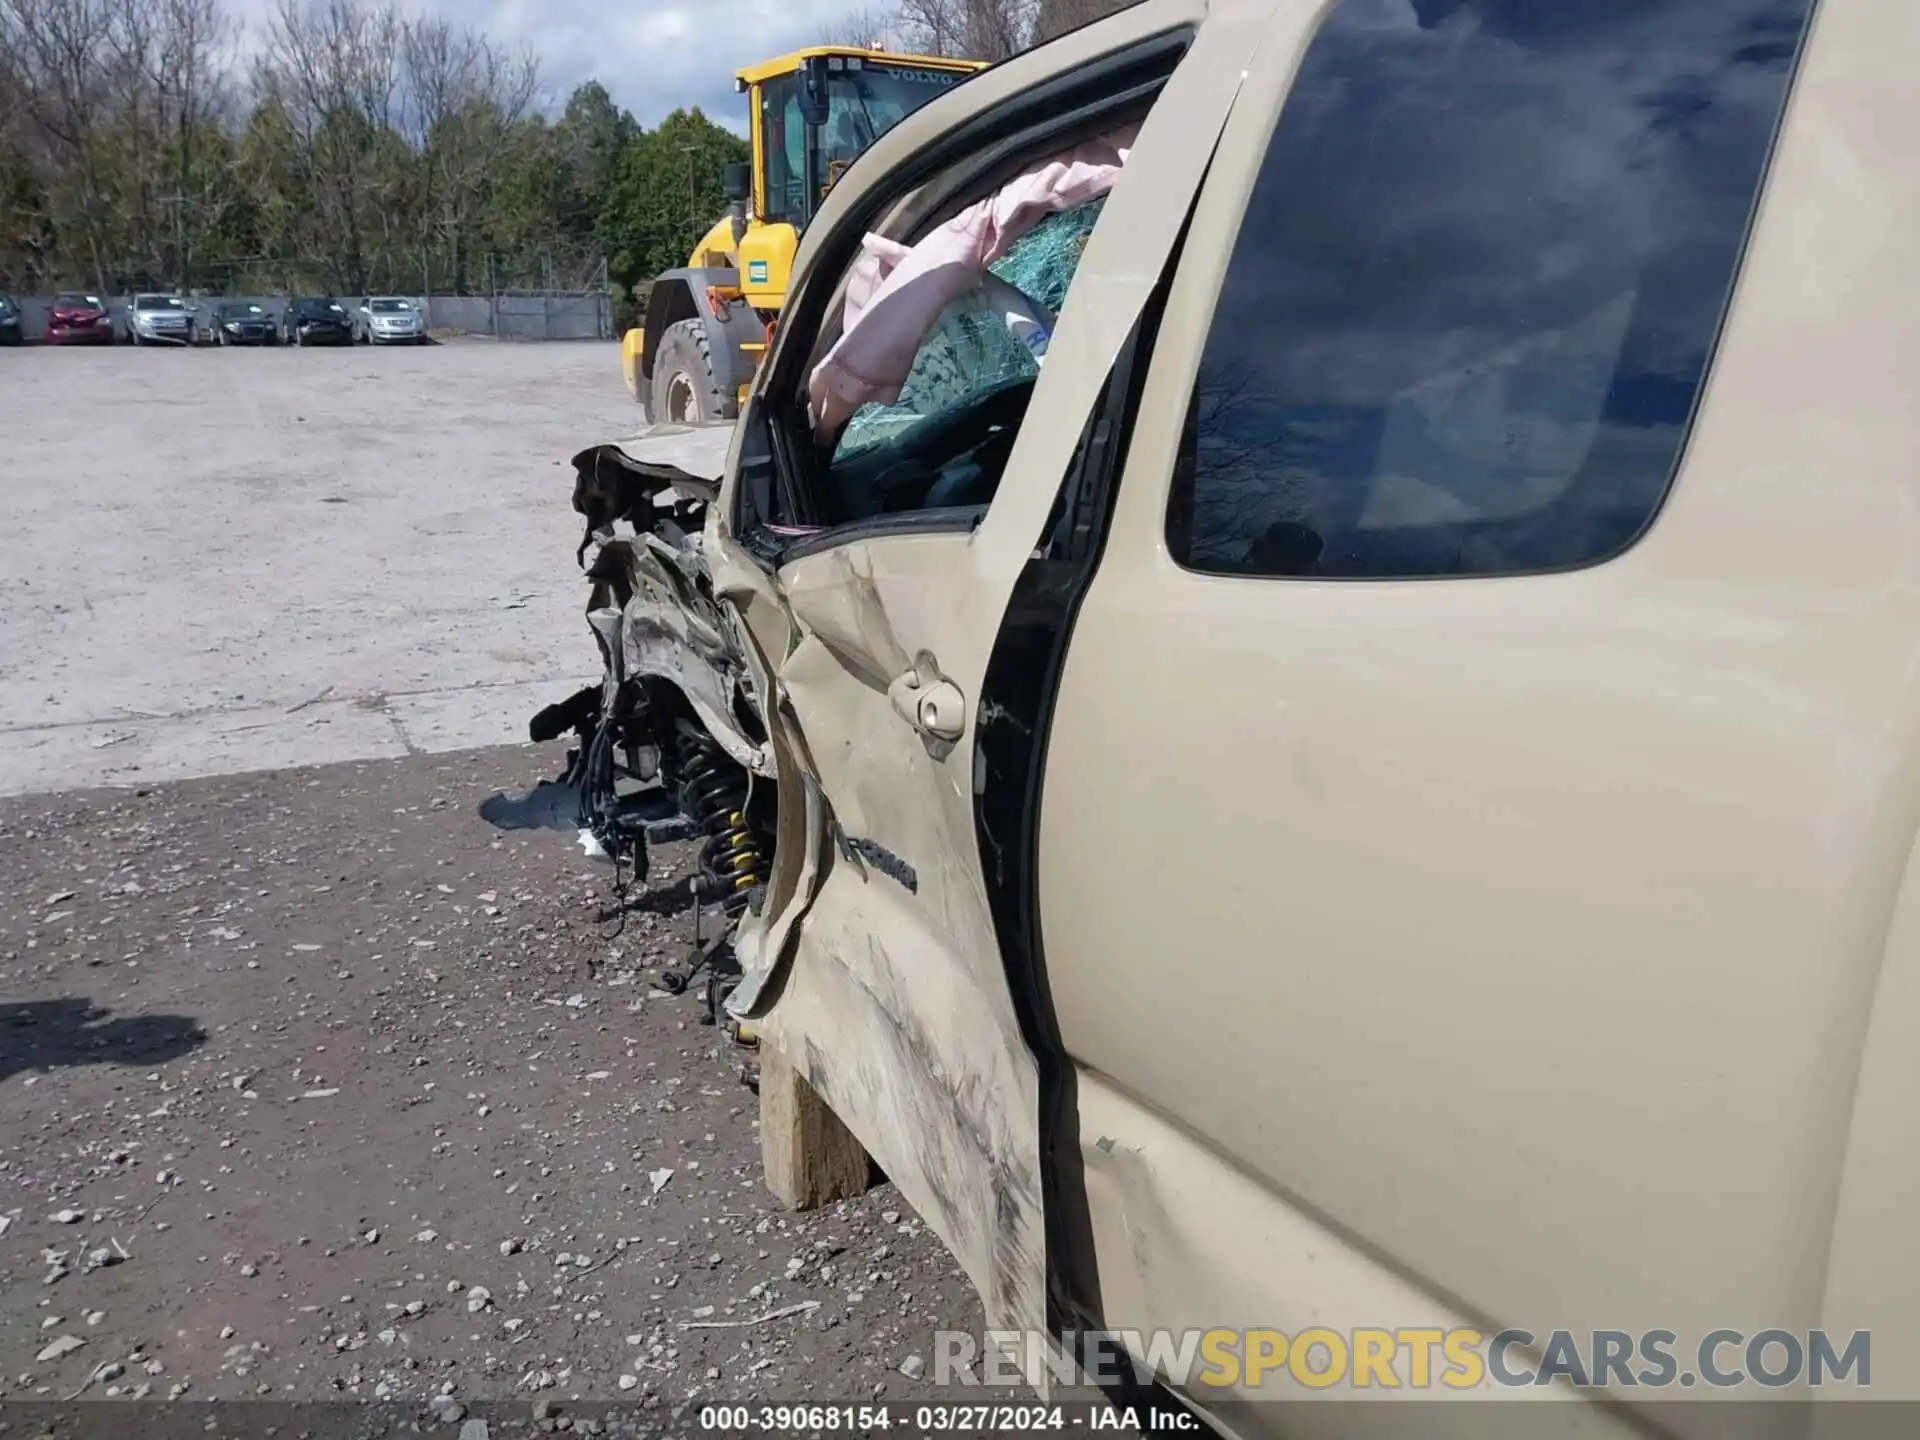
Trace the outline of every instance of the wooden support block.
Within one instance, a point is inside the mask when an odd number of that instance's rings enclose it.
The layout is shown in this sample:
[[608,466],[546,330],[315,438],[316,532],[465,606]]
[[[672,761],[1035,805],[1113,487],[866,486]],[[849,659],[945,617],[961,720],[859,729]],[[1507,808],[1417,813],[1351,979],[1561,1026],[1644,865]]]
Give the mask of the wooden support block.
[[760,1136],[764,1174],[768,1187],[788,1209],[807,1210],[865,1193],[872,1163],[860,1142],[848,1131],[814,1088],[764,1036],[759,1045]]

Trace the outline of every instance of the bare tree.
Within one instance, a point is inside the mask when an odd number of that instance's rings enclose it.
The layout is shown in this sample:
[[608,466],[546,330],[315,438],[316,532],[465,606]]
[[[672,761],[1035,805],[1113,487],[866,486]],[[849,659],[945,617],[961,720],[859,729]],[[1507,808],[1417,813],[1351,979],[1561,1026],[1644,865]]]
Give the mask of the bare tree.
[[17,104],[24,111],[38,145],[50,158],[49,198],[69,219],[68,231],[82,241],[85,256],[77,256],[102,292],[106,289],[106,265],[114,203],[106,151],[109,103],[103,78],[112,68],[114,0],[0,0],[0,48],[8,54],[20,88]]
[[98,78],[116,182],[114,241],[119,261],[144,277],[170,275],[182,287],[190,283],[189,218],[203,198],[196,162],[196,138],[215,118],[223,101],[233,29],[217,0],[104,0],[108,26]]
[[823,43],[868,45],[875,43],[943,56],[998,61],[1129,6],[1139,0],[900,0],[896,9],[861,10],[825,28]]
[[371,5],[354,0],[281,0],[270,20],[261,84],[285,111],[297,144],[299,167],[307,184],[302,200],[314,218],[298,257],[329,274],[336,288],[355,294],[366,290],[370,266],[370,223],[376,225],[397,200],[402,178],[382,153],[392,136],[399,84],[401,20],[390,2]]
[[898,12],[877,8],[865,8],[846,15],[822,28],[820,44],[889,49],[902,49]]
[[27,107],[28,77],[21,48],[15,41],[12,5],[0,4],[0,142],[20,145],[23,139],[17,128],[23,121]]
[[896,24],[908,47],[922,53],[975,59],[993,62],[1009,58],[1029,47],[1039,0],[903,0]]
[[[239,0],[0,0],[0,282],[17,291],[84,283],[103,292],[164,284],[326,286],[345,296],[413,282],[466,289],[483,256],[516,277],[606,274],[609,251],[637,255],[647,196],[614,197],[617,179],[652,138],[597,85],[582,84],[557,125],[543,112],[533,55],[437,18],[402,18],[414,0],[272,0],[244,75],[237,73]],[[719,148],[707,143],[700,164],[717,172]],[[706,144],[713,128],[700,119],[693,132]]]
[[158,5],[147,0],[108,0],[107,62],[101,76],[111,118],[110,136],[117,182],[115,249],[120,266],[138,269],[142,283],[164,270],[165,258],[155,221],[155,207],[165,127],[153,81],[159,14]]
[[1139,0],[1039,0],[1031,43],[1039,44],[1132,6]]
[[437,230],[447,250],[449,279],[457,293],[467,291],[472,231],[486,207],[490,178],[511,149],[525,137],[520,123],[529,111],[538,86],[538,62],[530,52],[509,53],[495,48],[484,36],[436,17],[406,22],[402,32],[405,110],[411,136],[421,155],[421,216]]
[[[230,197],[225,187],[209,184],[198,163],[196,144],[205,130],[227,114],[232,48],[239,31],[215,0],[158,0],[158,34],[149,56],[149,78],[159,104],[159,114],[172,150],[172,194],[168,199],[173,225],[173,257],[176,282],[183,290],[192,284],[191,236],[197,227],[216,224]],[[190,212],[197,225],[189,225]]]

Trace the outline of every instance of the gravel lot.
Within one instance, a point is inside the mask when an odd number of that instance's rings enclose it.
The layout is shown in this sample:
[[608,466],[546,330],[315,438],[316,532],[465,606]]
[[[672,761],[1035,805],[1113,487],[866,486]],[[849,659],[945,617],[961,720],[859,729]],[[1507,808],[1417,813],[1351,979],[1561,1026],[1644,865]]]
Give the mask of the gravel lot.
[[[751,1054],[700,1022],[701,1003],[654,986],[692,938],[683,846],[660,852],[647,893],[621,897],[561,834],[493,831],[474,812],[485,795],[556,773],[564,755],[518,743],[533,710],[599,675],[575,567],[570,454],[638,426],[609,345],[454,343],[412,350],[0,350],[9,421],[0,498],[0,1435],[53,1436],[480,1434],[662,1432],[646,1415],[685,1403],[931,1399],[934,1328],[980,1329],[979,1305],[948,1254],[887,1186],[816,1214],[784,1214],[761,1183]],[[1021,1401],[1025,1392],[947,1392],[943,1399]]]
[[[482,797],[557,772],[563,755],[518,744],[531,711],[599,674],[581,609],[569,455],[638,425],[609,345],[452,343],[413,350],[0,350],[9,419],[0,500],[0,1084],[0,1432],[35,1434],[235,1433],[231,1409],[169,1429],[169,1408],[93,1406],[106,1398],[265,1403],[263,1425],[286,1424],[283,1402],[344,1401],[360,1436],[372,1403],[453,1436],[462,1412],[495,1416],[493,1436],[558,1426],[581,1401],[909,1399],[931,1395],[932,1329],[980,1326],[979,1306],[948,1255],[889,1188],[804,1217],[783,1214],[761,1184],[750,1054],[699,1022],[700,1003],[653,986],[691,938],[684,856],[665,852],[649,893],[620,902],[564,835],[494,832],[474,814]],[[13,1417],[75,1396],[80,1418]],[[304,1408],[285,1433],[330,1433]]]
[[485,746],[523,737],[525,716],[598,670],[572,556],[580,532],[569,506],[572,452],[639,427],[611,344],[499,344],[481,339],[411,349],[0,349],[0,395],[7,397],[0,486],[0,795]]
[[761,1184],[748,1052],[702,1024],[695,997],[670,997],[650,983],[690,935],[681,846],[653,892],[627,903],[623,929],[604,870],[587,871],[563,835],[490,830],[473,809],[495,787],[523,784],[556,756],[521,747],[0,802],[0,1396],[13,1400],[93,1396],[392,1400],[418,1414],[441,1392],[467,1405],[514,1396],[523,1422],[536,1399],[905,1399],[932,1393],[909,1357],[930,1363],[935,1325],[979,1327],[978,1306],[949,1256],[888,1187],[814,1214],[784,1214]]

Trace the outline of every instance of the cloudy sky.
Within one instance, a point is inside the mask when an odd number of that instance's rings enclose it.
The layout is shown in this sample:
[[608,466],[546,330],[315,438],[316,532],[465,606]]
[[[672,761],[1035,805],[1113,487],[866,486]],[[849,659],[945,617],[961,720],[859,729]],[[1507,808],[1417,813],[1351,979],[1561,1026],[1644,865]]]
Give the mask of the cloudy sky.
[[[595,77],[644,124],[651,125],[678,107],[697,105],[718,122],[745,130],[744,100],[732,91],[735,69],[821,40],[827,30],[850,13],[878,8],[851,0],[736,0],[725,5],[687,0],[408,0],[398,0],[409,13],[434,13],[480,29],[494,40],[530,47],[540,58],[544,90],[556,112],[576,83]],[[227,0],[257,41],[277,0]]]

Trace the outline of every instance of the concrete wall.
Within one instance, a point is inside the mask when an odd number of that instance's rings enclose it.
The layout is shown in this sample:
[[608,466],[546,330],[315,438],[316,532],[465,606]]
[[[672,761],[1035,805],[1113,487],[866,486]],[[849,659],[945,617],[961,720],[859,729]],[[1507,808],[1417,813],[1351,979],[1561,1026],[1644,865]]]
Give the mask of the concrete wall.
[[[567,295],[528,295],[408,297],[427,307],[429,329],[527,340],[613,339],[611,298],[603,293],[587,292]],[[260,304],[278,323],[289,300],[285,295],[241,295],[193,298],[201,325],[210,325],[214,306],[228,302]],[[13,297],[21,309],[23,334],[29,342],[43,338],[53,301],[50,295]],[[106,297],[117,340],[127,339],[130,296]],[[364,297],[338,297],[353,312]]]
[[588,292],[575,294],[471,296],[433,296],[428,299],[430,328],[496,336],[511,339],[552,340],[613,339],[611,298],[604,293]]

